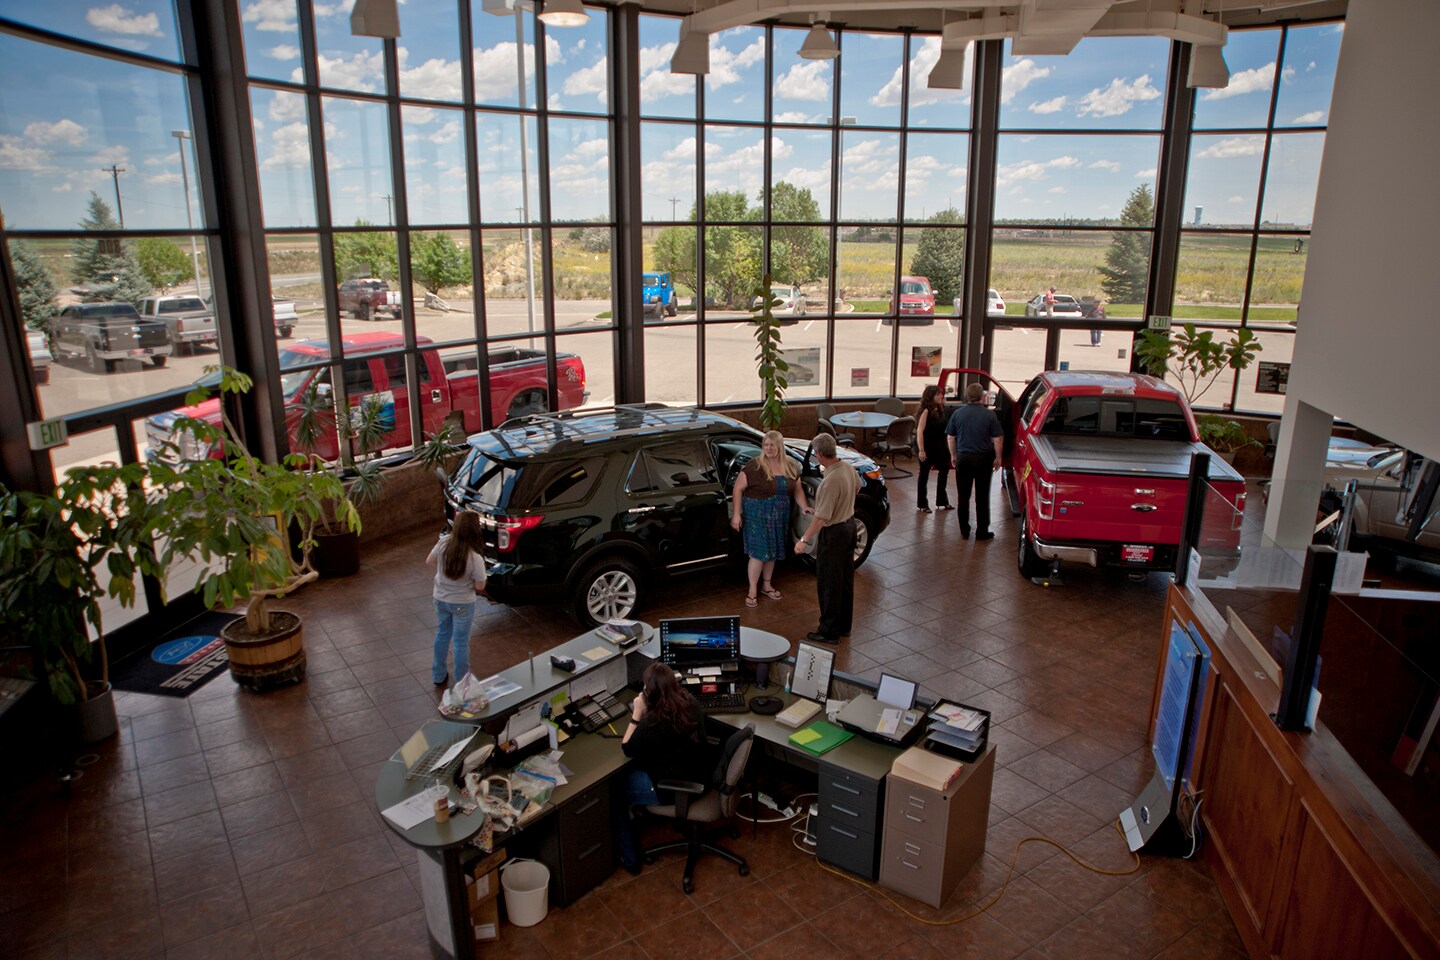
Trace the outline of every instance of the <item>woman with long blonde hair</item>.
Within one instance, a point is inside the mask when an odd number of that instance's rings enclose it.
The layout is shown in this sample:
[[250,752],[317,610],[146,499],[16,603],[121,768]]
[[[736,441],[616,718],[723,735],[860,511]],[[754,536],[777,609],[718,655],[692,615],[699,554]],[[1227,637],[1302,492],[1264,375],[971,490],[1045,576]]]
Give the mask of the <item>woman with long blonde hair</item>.
[[750,460],[736,478],[732,494],[732,528],[742,532],[745,551],[748,558],[747,571],[749,583],[746,605],[753,608],[758,604],[757,594],[762,593],[771,599],[780,600],[783,595],[773,586],[773,573],[776,561],[782,557],[787,549],[791,498],[808,515],[810,508],[799,480],[799,468],[794,459],[785,453],[783,436],[773,429],[763,436],[761,455]]

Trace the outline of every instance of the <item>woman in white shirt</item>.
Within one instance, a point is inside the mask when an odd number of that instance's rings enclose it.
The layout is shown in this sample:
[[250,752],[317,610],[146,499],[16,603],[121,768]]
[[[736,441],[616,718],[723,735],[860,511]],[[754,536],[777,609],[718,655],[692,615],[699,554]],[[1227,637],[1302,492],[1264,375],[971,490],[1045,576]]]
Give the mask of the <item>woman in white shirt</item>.
[[427,564],[436,567],[433,592],[437,621],[431,679],[437,685],[447,684],[446,654],[453,648],[454,676],[457,681],[469,672],[469,637],[477,595],[483,593],[486,579],[482,534],[477,514],[467,511],[456,514],[450,534],[442,535],[426,559]]

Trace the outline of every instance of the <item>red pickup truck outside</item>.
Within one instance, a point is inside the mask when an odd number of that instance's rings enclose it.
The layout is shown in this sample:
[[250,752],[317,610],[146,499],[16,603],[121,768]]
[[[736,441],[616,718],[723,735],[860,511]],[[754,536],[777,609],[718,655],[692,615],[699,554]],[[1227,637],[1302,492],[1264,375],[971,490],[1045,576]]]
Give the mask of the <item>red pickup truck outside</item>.
[[[387,331],[352,335],[343,339],[345,388],[353,409],[367,397],[379,395],[394,426],[380,450],[410,447],[410,395],[406,385],[403,354],[368,355],[403,347],[402,336]],[[437,432],[453,410],[461,412],[466,435],[482,429],[476,361],[472,350],[443,358],[431,349],[418,354],[422,430],[427,434]],[[546,410],[546,355],[541,351],[515,347],[501,347],[489,352],[489,385],[493,414],[500,419]],[[330,367],[319,367],[282,374],[282,384],[291,448],[298,450],[295,430],[302,398],[309,389],[331,391]],[[179,416],[188,416],[219,424],[219,400],[212,399],[198,405],[150,417],[147,421],[147,458],[165,457],[164,446],[171,439],[174,420]],[[579,357],[565,352],[556,358],[559,407],[565,409],[581,406],[586,396],[584,364]],[[329,343],[323,340],[288,343],[278,356],[282,371],[329,358]],[[335,434],[329,431],[312,452],[329,461],[339,457]],[[182,451],[180,456],[220,456],[219,451]],[[432,342],[426,337],[416,337],[419,344]]]
[[[1035,376],[1016,399],[983,371],[951,368],[941,371],[940,387],[952,395],[973,379],[981,381],[993,392],[995,409],[1005,431],[1002,478],[1013,513],[1018,517],[1018,565],[1024,577],[1044,577],[1058,560],[1141,570],[1175,570],[1192,453],[1212,452],[1199,441],[1195,419],[1183,395],[1162,380],[1143,374],[1052,370]],[[1199,544],[1206,572],[1222,572],[1236,563],[1246,494],[1244,479],[1228,464],[1212,453],[1208,483],[1224,502],[1208,493]]]
[[391,290],[388,283],[383,279],[371,278],[356,278],[343,281],[337,288],[337,306],[340,313],[351,313],[358,319],[368,321],[382,315],[395,319],[401,319],[403,306],[399,293]]

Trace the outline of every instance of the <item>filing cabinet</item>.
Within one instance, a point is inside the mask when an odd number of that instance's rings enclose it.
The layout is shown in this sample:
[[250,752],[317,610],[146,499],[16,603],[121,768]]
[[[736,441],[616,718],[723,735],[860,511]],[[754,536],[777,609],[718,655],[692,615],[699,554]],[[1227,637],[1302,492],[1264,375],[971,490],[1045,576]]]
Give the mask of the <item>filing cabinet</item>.
[[984,851],[994,770],[994,745],[990,745],[975,763],[966,763],[957,779],[942,792],[910,781],[891,773],[886,776],[882,847],[879,871],[880,885],[939,908]]
[[611,819],[611,784],[603,781],[593,785],[569,800],[517,835],[510,843],[519,856],[531,856],[545,864],[551,870],[550,903],[554,906],[566,906],[600,884],[613,872],[615,860]]
[[818,773],[818,812],[813,825],[816,838],[816,852],[818,859],[871,880],[876,878],[881,812],[884,808],[885,783],[883,779],[874,779],[822,761]]

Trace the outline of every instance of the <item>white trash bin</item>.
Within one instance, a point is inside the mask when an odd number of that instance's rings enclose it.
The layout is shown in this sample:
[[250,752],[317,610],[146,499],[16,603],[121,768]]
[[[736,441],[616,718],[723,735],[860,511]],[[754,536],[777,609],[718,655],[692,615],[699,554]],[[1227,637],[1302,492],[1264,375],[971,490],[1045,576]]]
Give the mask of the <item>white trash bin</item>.
[[536,925],[547,915],[548,899],[549,870],[544,864],[531,860],[516,859],[506,863],[501,869],[501,882],[504,893],[507,916],[512,924],[523,927]]

